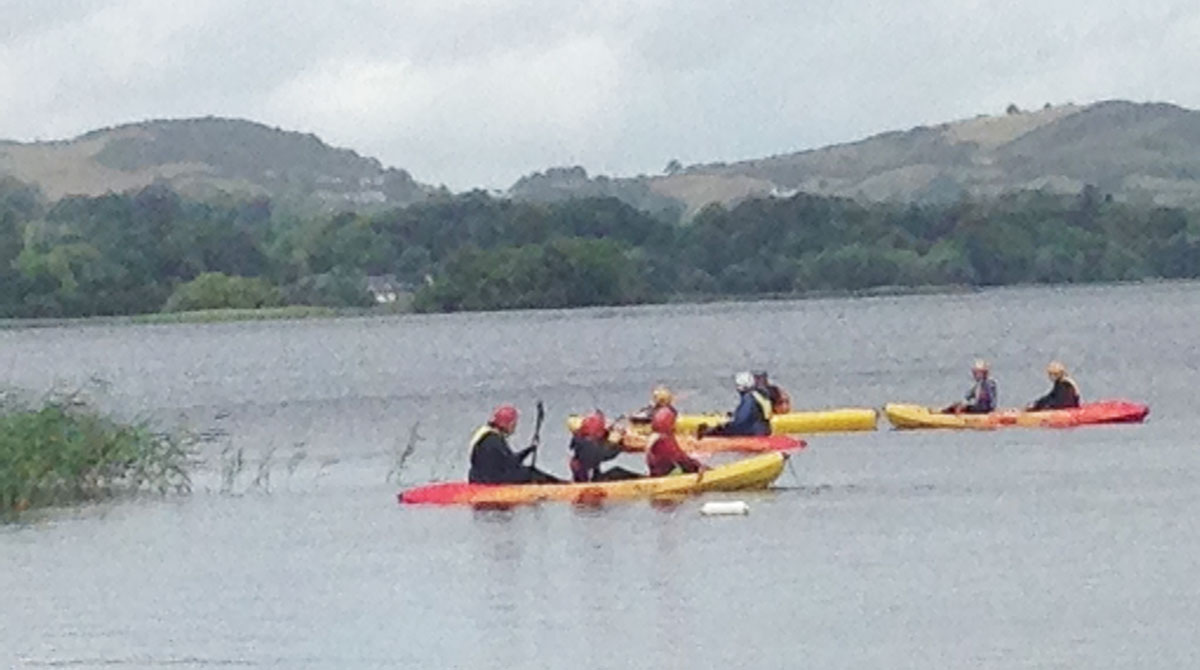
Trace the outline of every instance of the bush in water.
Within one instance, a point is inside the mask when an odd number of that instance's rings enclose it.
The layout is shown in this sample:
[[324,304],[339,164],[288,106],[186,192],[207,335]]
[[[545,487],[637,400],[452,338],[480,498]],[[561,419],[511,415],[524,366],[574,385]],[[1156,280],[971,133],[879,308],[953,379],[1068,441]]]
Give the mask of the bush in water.
[[188,454],[186,442],[174,436],[153,433],[147,426],[122,423],[91,409],[75,396],[46,400],[38,407],[0,407],[0,516],[11,518],[28,508],[81,502],[124,492],[153,491],[163,494],[190,491],[190,483],[186,469]]

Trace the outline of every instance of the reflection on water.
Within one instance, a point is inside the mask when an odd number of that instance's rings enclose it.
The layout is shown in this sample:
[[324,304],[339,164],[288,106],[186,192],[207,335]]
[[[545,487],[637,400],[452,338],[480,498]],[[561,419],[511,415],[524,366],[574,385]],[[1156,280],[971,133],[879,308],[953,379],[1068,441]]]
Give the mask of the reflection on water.
[[[1193,392],[1199,364],[1200,287],[1192,283],[1144,286],[1008,290],[969,295],[301,322],[0,331],[0,368],[6,385],[35,390],[104,380],[103,400],[120,412],[188,426],[204,435],[195,493],[187,499],[125,502],[52,512],[0,530],[0,667],[559,668],[834,667],[1196,668],[1200,611],[1200,491]],[[566,473],[565,414],[598,406],[615,413],[644,404],[647,390],[660,380],[677,388],[685,410],[731,407],[730,373],[743,367],[769,367],[799,406],[878,405],[891,400],[948,403],[969,386],[968,365],[978,355],[991,359],[1004,401],[1017,405],[1043,392],[1045,361],[1063,357],[1090,398],[1122,396],[1149,402],[1154,410],[1147,425],[1062,431],[926,432],[815,436],[774,491],[730,496],[750,503],[746,518],[702,518],[693,499],[674,504],[552,505],[505,510],[399,508],[394,484],[462,477],[467,437],[494,404],[510,400],[529,410],[540,397],[550,409],[539,464]],[[395,470],[416,425],[419,437],[399,474]],[[533,428],[529,411],[518,434],[523,441]]]

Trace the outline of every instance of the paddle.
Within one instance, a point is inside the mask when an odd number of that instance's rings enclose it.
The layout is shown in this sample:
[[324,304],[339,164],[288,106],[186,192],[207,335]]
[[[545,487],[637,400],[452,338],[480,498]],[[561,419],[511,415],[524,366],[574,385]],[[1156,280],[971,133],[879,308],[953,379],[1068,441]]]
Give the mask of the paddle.
[[629,423],[629,420],[626,414],[621,414],[611,421],[605,430],[606,437],[623,422]]
[[545,410],[543,402],[539,399],[536,404],[536,411],[535,430],[531,445],[533,450],[530,469],[536,469],[537,456],[540,443],[540,433],[545,417]]

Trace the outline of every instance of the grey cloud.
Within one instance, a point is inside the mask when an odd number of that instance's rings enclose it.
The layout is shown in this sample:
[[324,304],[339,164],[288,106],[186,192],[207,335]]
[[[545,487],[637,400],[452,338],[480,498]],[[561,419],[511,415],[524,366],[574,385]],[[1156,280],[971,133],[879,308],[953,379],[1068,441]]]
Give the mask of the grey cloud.
[[697,162],[755,157],[859,138],[865,134],[1001,110],[1009,101],[1024,105],[1121,97],[1200,105],[1194,37],[1200,29],[1200,9],[1193,2],[1171,1],[1107,7],[1083,0],[988,2],[847,2],[631,0],[576,4],[551,1],[386,0],[263,2],[201,0],[178,6],[142,0],[40,2],[17,0],[6,4],[6,23],[0,29],[0,84],[11,91],[0,108],[0,138],[58,137],[141,118],[212,114],[250,117],[269,124],[307,131],[412,171],[417,178],[458,187],[507,185],[527,171],[568,163],[624,174],[658,170],[671,157]]

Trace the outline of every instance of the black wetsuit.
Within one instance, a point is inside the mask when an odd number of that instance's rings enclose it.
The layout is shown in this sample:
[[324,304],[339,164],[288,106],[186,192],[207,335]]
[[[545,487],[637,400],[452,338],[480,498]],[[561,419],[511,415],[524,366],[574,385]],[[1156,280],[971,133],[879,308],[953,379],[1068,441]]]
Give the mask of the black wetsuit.
[[617,458],[621,452],[618,446],[609,444],[604,441],[578,436],[573,436],[569,447],[573,455],[571,465],[574,481],[579,482],[600,481],[601,474],[600,465],[604,462]]
[[1045,410],[1071,408],[1080,407],[1080,399],[1078,389],[1073,382],[1067,379],[1055,380],[1053,387],[1049,393],[1038,399],[1032,404],[1031,409],[1036,410]]
[[480,429],[471,449],[469,479],[470,483],[500,484],[505,483],[542,483],[558,481],[557,479],[531,467],[523,465],[523,461],[533,452],[534,446],[515,452],[510,448],[505,437],[498,431],[492,428]]

